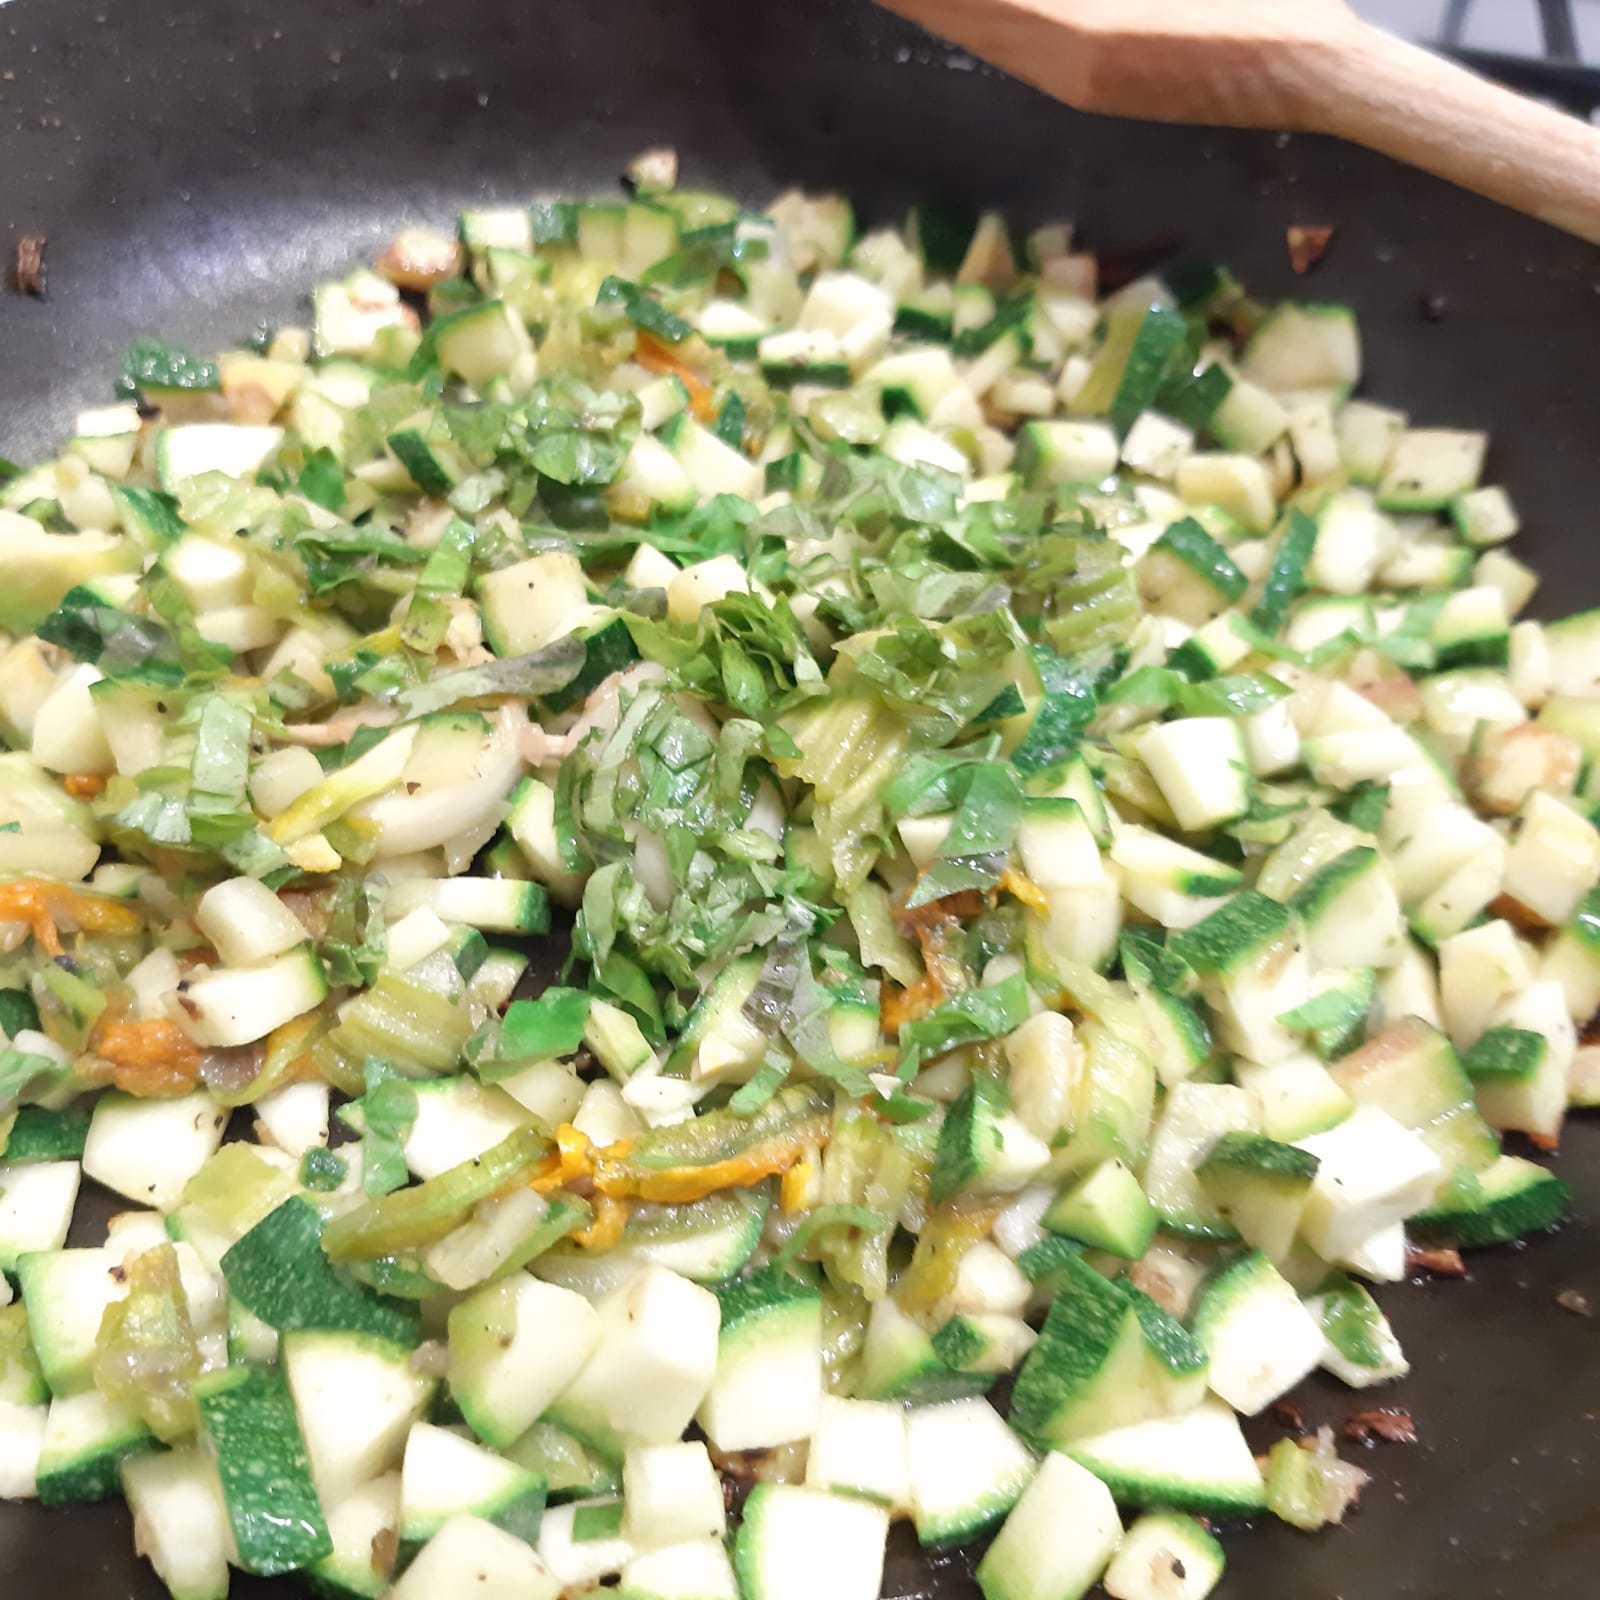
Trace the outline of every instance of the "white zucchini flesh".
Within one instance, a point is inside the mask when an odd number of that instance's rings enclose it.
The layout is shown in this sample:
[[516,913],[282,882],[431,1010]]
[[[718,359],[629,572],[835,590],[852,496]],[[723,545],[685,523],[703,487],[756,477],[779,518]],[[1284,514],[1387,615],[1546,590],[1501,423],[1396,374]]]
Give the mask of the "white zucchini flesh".
[[220,1145],[229,1113],[203,1089],[188,1095],[169,1099],[139,1098],[114,1091],[103,1095],[96,1103],[85,1145],[83,1165],[85,1174],[132,1201],[162,1210],[174,1208],[188,1182]]
[[1295,1055],[1301,1048],[1300,1036],[1278,1020],[1286,1013],[1311,999],[1310,965],[1302,945],[1296,944],[1253,967],[1224,975],[1215,982],[1212,998],[1220,1041],[1247,1060],[1270,1065]]
[[599,1301],[600,1340],[592,1356],[555,1403],[558,1417],[570,1417],[582,1432],[585,1423],[622,1438],[643,1443],[669,1443],[679,1438],[709,1391],[716,1368],[720,1308],[715,1295],[666,1268],[648,1265]]
[[178,482],[202,473],[216,472],[233,478],[251,478],[284,437],[282,427],[220,423],[194,423],[167,428],[160,436],[157,453],[158,468],[163,488],[170,492]]
[[1227,884],[1232,875],[1224,865],[1201,853],[1150,829],[1128,824],[1118,829],[1109,855],[1119,869],[1123,897],[1133,906],[1171,930],[1193,926],[1219,907],[1227,893],[1194,894],[1187,887],[1191,882]]
[[302,947],[285,953],[259,965],[235,969],[216,969],[187,981],[181,998],[186,1027],[198,1045],[222,1048],[252,1043],[319,1004],[327,995],[327,982],[320,963],[309,948]]
[[514,1186],[504,1194],[477,1203],[468,1219],[427,1249],[422,1260],[429,1275],[448,1288],[461,1293],[494,1279],[525,1249],[529,1239],[549,1217],[551,1206],[536,1190]]
[[1468,1048],[1489,1025],[1496,1012],[1533,982],[1531,955],[1508,922],[1495,919],[1459,933],[1441,942],[1438,948],[1440,1006],[1453,1043],[1459,1049]]
[[1139,737],[1138,752],[1184,831],[1200,831],[1242,815],[1248,807],[1248,762],[1236,720],[1225,717],[1193,717],[1157,725]]
[[108,774],[115,769],[115,760],[90,688],[104,678],[97,668],[85,662],[66,671],[38,708],[30,746],[34,760],[47,771],[63,774],[77,772]]
[[492,643],[507,657],[533,652],[582,625],[591,612],[583,570],[575,555],[564,551],[546,551],[483,577],[477,586]]
[[262,1097],[253,1106],[259,1138],[296,1158],[303,1156],[306,1150],[326,1146],[329,1126],[330,1091],[325,1083],[307,1081],[289,1084]]
[[1016,1113],[1031,1135],[1047,1144],[1071,1121],[1071,1100],[1082,1069],[1082,1054],[1070,1019],[1058,1012],[1042,1011],[1029,1018],[1005,1038],[1003,1045],[1009,1069],[1009,1085]]
[[465,925],[486,932],[524,933],[540,931],[544,910],[541,890],[516,880],[462,876],[451,878],[407,878],[393,886],[386,910],[397,918],[419,907],[427,907],[448,924]]
[[1360,595],[1369,589],[1378,568],[1398,538],[1391,522],[1374,504],[1370,493],[1359,488],[1346,490],[1334,495],[1319,517],[1317,538],[1307,569],[1307,579],[1326,592],[1351,596]]
[[580,1510],[591,1507],[610,1508],[620,1504],[616,1497],[601,1497],[574,1501],[547,1509],[540,1523],[537,1548],[541,1558],[565,1591],[585,1589],[622,1571],[636,1553],[630,1541],[622,1535],[578,1540],[575,1536],[576,1519]]
[[438,352],[441,365],[475,387],[483,387],[498,378],[508,378],[517,389],[525,388],[537,374],[537,362],[531,340],[520,318],[501,302],[489,301],[465,314],[438,337]]
[[1505,860],[1504,891],[1552,926],[1559,926],[1570,918],[1581,900],[1600,878],[1600,830],[1561,800],[1537,789],[1525,805],[1517,834]]
[[1316,1155],[1320,1162],[1302,1219],[1302,1235],[1325,1260],[1340,1261],[1376,1232],[1423,1209],[1433,1197],[1442,1172],[1439,1160],[1417,1135],[1374,1106],[1358,1106],[1351,1116],[1332,1129],[1297,1141],[1300,1147]]
[[1475,1085],[1479,1108],[1493,1126],[1549,1140],[1557,1139],[1566,1110],[1569,1072],[1578,1047],[1578,1034],[1568,1011],[1565,992],[1558,982],[1545,980],[1533,983],[1498,1009],[1493,1020],[1497,1025],[1534,1032],[1545,1040],[1543,1059],[1529,1078],[1509,1081],[1482,1078]]
[[542,1414],[589,1360],[600,1340],[600,1318],[592,1306],[578,1294],[520,1272],[479,1289],[452,1309],[448,1319],[450,1352],[449,1383],[459,1405],[480,1436],[501,1449],[515,1442]]
[[562,1585],[539,1555],[523,1541],[481,1518],[460,1514],[447,1520],[433,1535],[390,1592],[390,1600],[450,1600],[468,1593],[476,1600],[556,1600]]
[[306,928],[278,896],[255,878],[241,877],[219,883],[202,896],[195,914],[196,924],[228,966],[243,966],[270,959],[306,941]]
[[906,1432],[912,1511],[919,1538],[925,1545],[952,1542],[969,1537],[998,1520],[1013,1506],[1037,1470],[1034,1459],[986,1399],[980,1397],[915,1408],[907,1415]]
[[1145,1190],[1158,1212],[1176,1223],[1214,1216],[1215,1208],[1199,1184],[1195,1171],[1214,1145],[1227,1132],[1257,1132],[1260,1115],[1259,1105],[1249,1090],[1232,1085],[1183,1082],[1172,1087],[1151,1140],[1144,1181]]
[[760,497],[763,475],[757,466],[701,425],[686,418],[675,439],[673,448],[680,465],[699,494],[705,498],[726,492],[754,500]]
[[[1367,1388],[1393,1381],[1409,1373],[1410,1364],[1387,1318],[1380,1317],[1368,1331],[1379,1359],[1369,1366],[1353,1360],[1331,1341],[1326,1339],[1320,1364],[1351,1388]],[[1321,1323],[1322,1297],[1317,1296],[1307,1301],[1307,1308]]]
[[1212,1391],[1243,1415],[1255,1415],[1316,1368],[1325,1350],[1321,1328],[1290,1285],[1263,1256],[1253,1252],[1226,1270],[1207,1288],[1194,1320],[1195,1333],[1209,1357],[1208,1382]]
[[413,1424],[406,1438],[401,1470],[401,1537],[406,1540],[430,1539],[452,1517],[463,1514],[491,1517],[519,1501],[542,1492],[542,1480],[486,1448],[442,1427],[419,1421]]
[[704,1444],[696,1440],[664,1445],[630,1447],[622,1461],[625,1510],[623,1532],[636,1550],[652,1550],[688,1541],[720,1540],[726,1531],[726,1516],[721,1484]]
[[1233,1411],[1221,1400],[1210,1396],[1188,1412],[1144,1422],[1072,1442],[1064,1451],[1105,1483],[1120,1503],[1191,1509],[1206,1515],[1250,1515],[1266,1503],[1263,1479]]
[[976,1576],[987,1600],[1079,1600],[1102,1576],[1122,1537],[1122,1527],[1111,1492],[1101,1481],[1066,1455],[1050,1452],[978,1565]]
[[125,1448],[137,1448],[149,1443],[149,1430],[129,1404],[106,1398],[97,1391],[91,1389],[77,1394],[54,1397],[50,1403],[38,1465],[38,1478],[42,1487],[52,1479],[69,1480],[79,1469]]
[[1094,835],[1079,809],[1069,803],[1058,812],[1025,814],[1018,829],[1017,846],[1026,876],[1043,889],[1068,889],[1094,887],[1105,881],[1105,871]]
[[497,1087],[479,1085],[473,1078],[462,1076],[421,1083],[417,1087],[417,1114],[403,1143],[407,1165],[416,1177],[426,1180],[484,1154],[530,1120],[524,1108]]
[[571,1120],[584,1100],[585,1085],[571,1066],[560,1062],[538,1062],[499,1082],[495,1087],[513,1099],[526,1110],[552,1127]]
[[450,928],[430,907],[420,906],[391,923],[385,931],[385,964],[394,971],[405,972],[449,945],[453,936]]
[[49,1408],[44,1405],[32,1405],[0,1400],[0,1499],[11,1500],[32,1499],[36,1492],[36,1477]]
[[642,1120],[623,1096],[622,1087],[607,1079],[598,1079],[586,1085],[580,1104],[571,1119],[572,1125],[597,1147],[602,1148],[629,1139],[644,1130]]
[[[560,843],[555,824],[555,790],[536,777],[529,777],[513,793],[507,826],[537,880],[545,884],[556,899],[565,904],[576,904],[580,898],[586,873],[567,868],[562,858]],[[673,567],[660,586],[664,587],[679,570]],[[640,545],[640,553],[648,552],[652,547]]]
[[0,1268],[14,1271],[19,1257],[26,1252],[57,1249],[65,1242],[79,1188],[80,1166],[76,1161],[0,1164]]
[[738,1323],[721,1329],[715,1374],[697,1416],[701,1426],[719,1451],[769,1448],[809,1436],[816,1427],[823,1391],[822,1342],[822,1305],[819,1297],[781,1300],[768,1309],[749,1310]]
[[947,1303],[951,1313],[979,1315],[988,1314],[1021,1314],[1031,1297],[1032,1286],[1010,1258],[996,1244],[980,1239],[964,1253],[958,1265]]
[[1381,1283],[1401,1281],[1406,1275],[1406,1237],[1403,1222],[1394,1222],[1378,1230],[1349,1251],[1343,1262],[1351,1271],[1372,1281]]
[[813,1600],[822,1595],[834,1600],[878,1600],[889,1520],[887,1511],[863,1501],[790,1485],[759,1485],[748,1498],[734,1550],[741,1591],[749,1600]]
[[365,1600],[376,1600],[389,1591],[390,1572],[377,1553],[399,1539],[401,1476],[396,1470],[370,1481],[324,1509],[333,1550],[309,1569],[312,1580],[336,1592],[346,1591]]
[[1194,446],[1194,434],[1191,429],[1156,412],[1145,412],[1138,417],[1123,440],[1121,458],[1125,464],[1151,477],[1170,480]]
[[1195,452],[1179,462],[1174,482],[1179,496],[1190,505],[1220,507],[1252,533],[1266,533],[1273,520],[1277,504],[1264,463],[1251,456],[1223,453]]
[[1223,1548],[1209,1531],[1193,1518],[1171,1512],[1152,1512],[1139,1517],[1128,1529],[1102,1581],[1111,1600],[1205,1600],[1220,1580],[1224,1566]]
[[357,1334],[331,1331],[300,1331],[283,1336],[280,1357],[290,1387],[317,1490],[325,1506],[331,1506],[363,1484],[399,1465],[410,1431],[422,1415],[435,1389],[435,1380],[412,1369],[409,1352],[378,1339]]
[[910,1487],[905,1410],[896,1403],[824,1395],[807,1456],[806,1482],[811,1487],[856,1495],[899,1511],[910,1508]]
[[686,1541],[634,1554],[622,1570],[621,1592],[642,1600],[739,1600],[738,1584],[732,1564],[721,1540]]
[[1275,1139],[1292,1143],[1336,1125],[1351,1114],[1355,1104],[1319,1060],[1302,1051],[1268,1066],[1242,1061],[1235,1067],[1239,1084],[1254,1094],[1261,1109],[1261,1131]]
[[224,1600],[229,1588],[228,1563],[233,1543],[215,1463],[204,1449],[191,1445],[164,1452],[144,1452],[124,1458],[120,1468],[123,1491],[133,1516],[136,1546],[151,1563],[175,1600]]

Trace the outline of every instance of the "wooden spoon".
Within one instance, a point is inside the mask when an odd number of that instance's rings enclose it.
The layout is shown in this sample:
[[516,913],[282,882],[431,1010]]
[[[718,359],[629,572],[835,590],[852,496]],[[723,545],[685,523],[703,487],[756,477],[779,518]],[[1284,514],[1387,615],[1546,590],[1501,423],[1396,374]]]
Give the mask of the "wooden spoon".
[[884,5],[1083,111],[1176,122],[1285,129],[1337,135],[1390,155],[1600,243],[1600,130],[1496,85],[1359,20],[1342,0],[881,0]]

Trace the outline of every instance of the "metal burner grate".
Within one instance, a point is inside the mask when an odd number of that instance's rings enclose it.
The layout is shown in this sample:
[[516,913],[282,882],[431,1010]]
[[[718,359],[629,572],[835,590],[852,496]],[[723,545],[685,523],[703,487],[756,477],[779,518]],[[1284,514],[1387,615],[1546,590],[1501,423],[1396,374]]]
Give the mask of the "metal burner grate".
[[1355,6],[1368,19],[1430,45],[1486,75],[1595,121],[1600,119],[1600,0],[1354,0]]

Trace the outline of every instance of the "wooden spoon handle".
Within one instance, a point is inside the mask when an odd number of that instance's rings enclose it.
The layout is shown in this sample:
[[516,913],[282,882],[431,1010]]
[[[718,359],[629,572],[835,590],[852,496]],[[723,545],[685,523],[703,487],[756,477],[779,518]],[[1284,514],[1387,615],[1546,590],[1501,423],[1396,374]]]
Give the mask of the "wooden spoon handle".
[[1589,239],[1600,243],[1600,130],[1489,82],[1431,53],[1363,23],[1339,0],[880,0],[888,6],[1079,109],[1176,122],[1331,133],[1389,154]]
[[1587,239],[1600,244],[1600,131],[1586,122],[1509,91],[1423,49],[1363,24],[1337,29],[1320,53],[1315,80],[1304,84],[1303,127],[1344,137],[1405,161]]

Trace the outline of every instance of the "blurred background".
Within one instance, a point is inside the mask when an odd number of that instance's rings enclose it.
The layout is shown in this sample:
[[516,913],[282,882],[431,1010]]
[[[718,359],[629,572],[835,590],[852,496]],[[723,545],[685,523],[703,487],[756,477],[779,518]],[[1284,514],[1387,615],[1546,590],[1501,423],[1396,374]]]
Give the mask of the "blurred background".
[[1368,19],[1406,37],[1436,47],[1505,82],[1595,120],[1600,110],[1600,0],[1352,0],[1353,8]]

